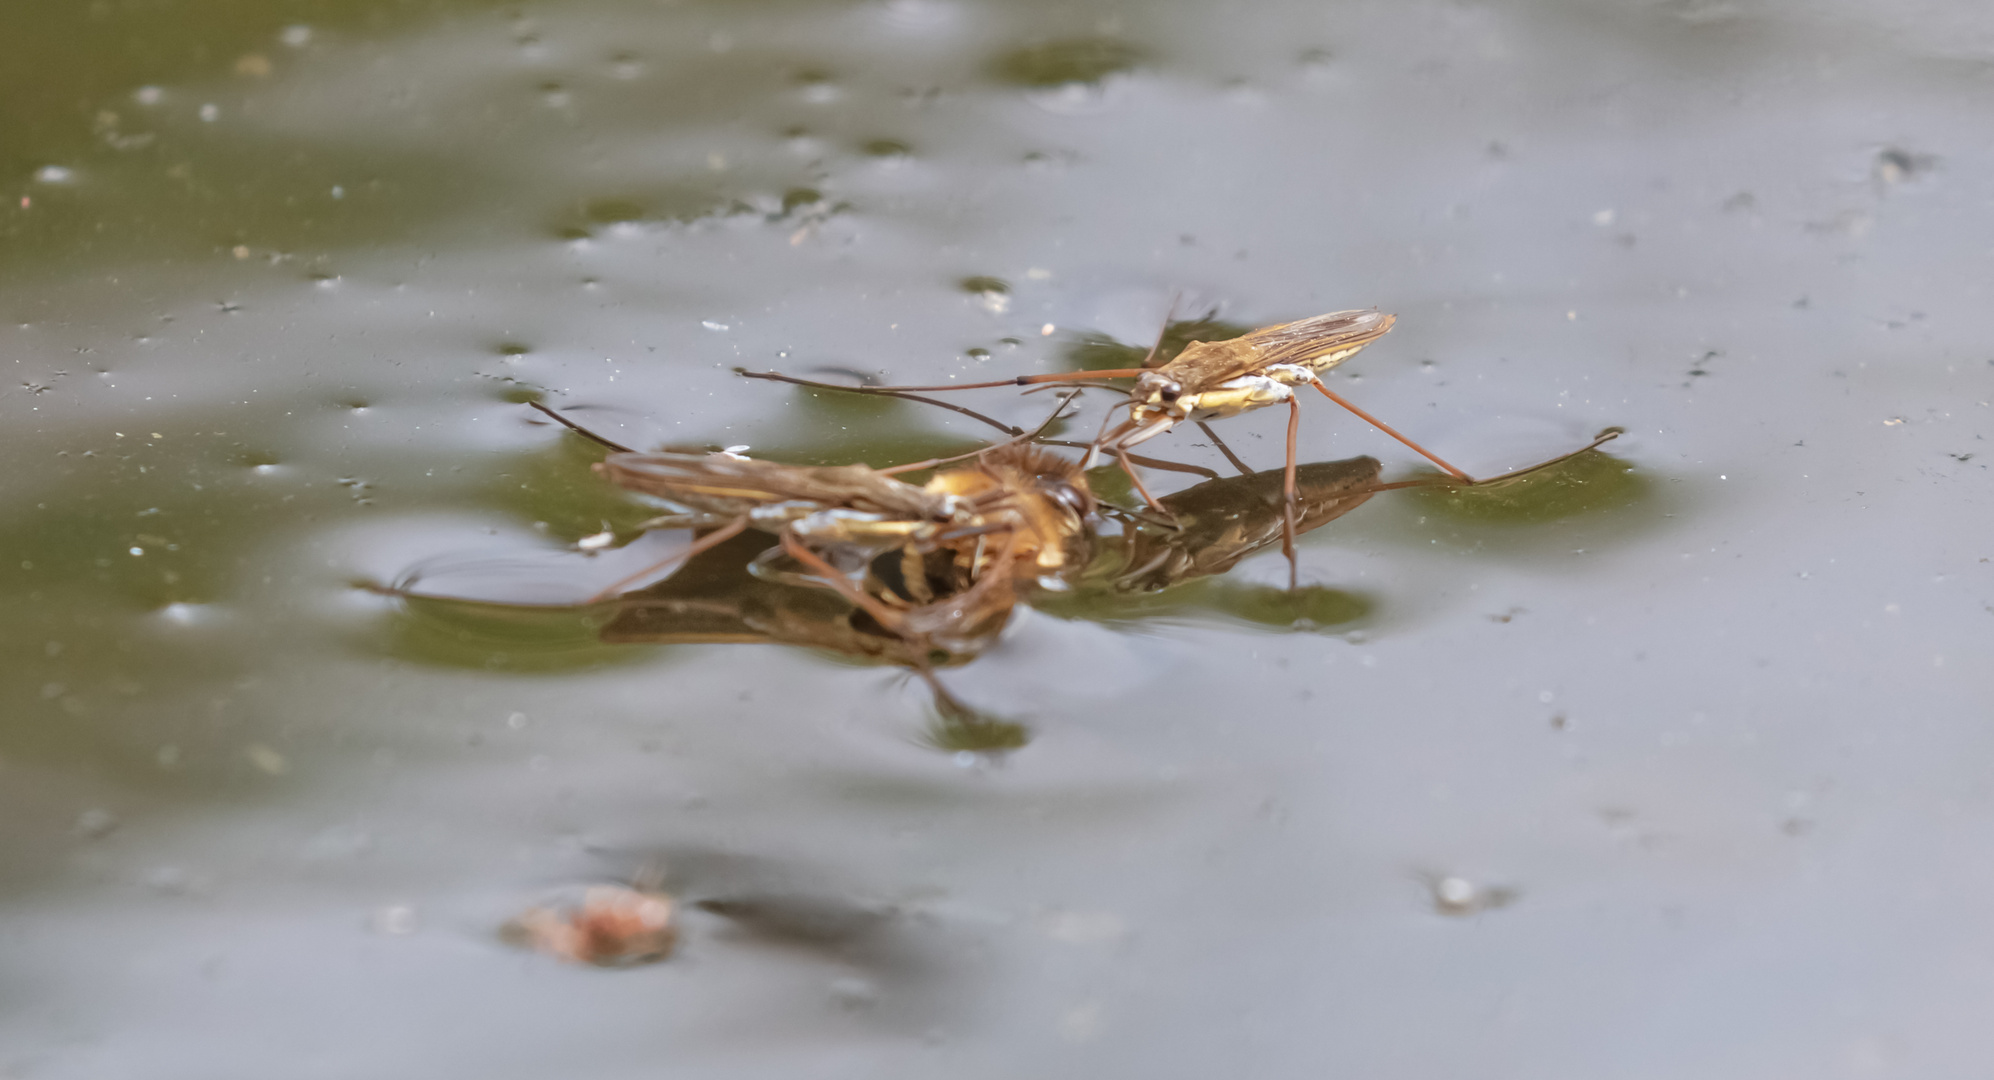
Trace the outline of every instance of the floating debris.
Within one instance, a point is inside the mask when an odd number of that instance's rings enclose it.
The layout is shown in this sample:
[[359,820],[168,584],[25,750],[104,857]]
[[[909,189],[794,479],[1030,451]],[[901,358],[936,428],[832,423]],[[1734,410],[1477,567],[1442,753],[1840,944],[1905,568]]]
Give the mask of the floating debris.
[[501,929],[501,936],[506,940],[570,962],[605,967],[626,967],[662,961],[672,953],[678,938],[675,900],[666,894],[619,885],[588,886],[579,903],[570,907],[532,907]]

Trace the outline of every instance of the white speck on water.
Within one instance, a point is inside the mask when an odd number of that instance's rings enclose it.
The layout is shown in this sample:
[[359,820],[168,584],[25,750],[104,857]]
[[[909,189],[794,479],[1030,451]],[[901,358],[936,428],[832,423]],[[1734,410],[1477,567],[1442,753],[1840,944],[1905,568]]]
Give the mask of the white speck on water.
[[594,552],[606,547],[615,540],[615,532],[606,529],[601,532],[580,538],[574,543],[577,549],[586,552]]
[[219,119],[220,113],[219,107],[211,102],[200,106],[198,112],[199,120],[211,123]]
[[129,549],[129,554],[133,556],[144,556],[144,550],[142,547],[134,546]]
[[414,907],[406,904],[390,904],[377,909],[372,914],[369,921],[371,929],[376,933],[391,936],[405,936],[414,933],[418,927],[417,913]]
[[1451,908],[1466,908],[1474,903],[1476,896],[1476,889],[1472,882],[1460,877],[1448,876],[1435,883],[1434,892],[1436,900],[1444,906]]
[[1611,226],[1617,218],[1617,212],[1611,208],[1597,210],[1592,216],[1593,223],[1597,226],[1604,227]]
[[737,444],[723,448],[721,453],[729,455],[740,455],[744,454],[751,448],[749,444]]
[[154,106],[163,100],[163,91],[161,87],[154,85],[147,85],[136,89],[133,94],[134,101],[141,105],[148,106]]
[[37,170],[34,176],[37,182],[53,185],[71,183],[75,178],[74,171],[64,166],[56,165],[46,165]]
[[268,775],[277,776],[288,772],[289,766],[287,760],[279,751],[265,744],[257,743],[245,748],[244,753],[256,768]]
[[514,712],[509,714],[506,720],[507,727],[513,730],[522,730],[527,726],[528,718],[523,712]]
[[313,35],[312,27],[302,24],[295,24],[285,28],[280,32],[279,39],[282,44],[294,48],[301,48],[309,43]]
[[705,328],[712,331],[723,332],[731,329],[728,324],[710,320],[702,320],[701,325]]

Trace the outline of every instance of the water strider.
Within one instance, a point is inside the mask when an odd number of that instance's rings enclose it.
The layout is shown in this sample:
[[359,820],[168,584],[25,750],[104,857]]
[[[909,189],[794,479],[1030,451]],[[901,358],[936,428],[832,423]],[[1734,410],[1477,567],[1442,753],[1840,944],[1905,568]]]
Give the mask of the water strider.
[[[802,384],[866,393],[897,393],[1060,383],[1085,383],[1102,379],[1135,379],[1127,397],[1128,418],[1093,441],[1083,465],[1104,453],[1115,457],[1149,507],[1169,517],[1168,506],[1149,491],[1131,462],[1130,449],[1186,421],[1200,424],[1279,404],[1290,406],[1285,448],[1283,550],[1289,562],[1290,589],[1297,587],[1298,567],[1295,550],[1297,499],[1295,474],[1300,413],[1295,388],[1307,385],[1442,468],[1455,483],[1471,485],[1490,482],[1476,479],[1335,392],[1322,381],[1323,375],[1390,331],[1397,317],[1374,310],[1349,310],[1261,328],[1233,338],[1210,342],[1194,341],[1168,360],[1160,360],[1161,334],[1140,367],[1029,375],[985,382],[927,386],[847,387],[818,383]],[[1241,472],[1249,471],[1208,426],[1205,431]]]

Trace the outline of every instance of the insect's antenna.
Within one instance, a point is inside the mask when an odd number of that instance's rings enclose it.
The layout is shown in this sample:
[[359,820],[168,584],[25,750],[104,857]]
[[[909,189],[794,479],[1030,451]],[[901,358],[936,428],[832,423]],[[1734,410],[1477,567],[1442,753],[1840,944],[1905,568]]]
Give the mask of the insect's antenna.
[[546,415],[565,427],[613,451],[627,453],[635,452],[630,448],[610,440],[572,421],[553,409],[537,401],[528,401],[528,405]]
[[1106,383],[1072,381],[1059,383],[1044,383],[1023,391],[1025,395],[1033,394],[1050,389],[1062,389],[1070,387],[1077,387],[1083,389],[1099,389],[1108,390],[1128,396],[1130,392],[1129,388]]
[[1018,376],[1007,379],[978,382],[916,386],[854,386],[806,380],[773,372],[754,372],[737,367],[734,372],[744,377],[776,381],[815,388],[863,394],[898,396],[910,391],[945,391],[1031,385],[1050,382],[1072,382],[1085,379],[1114,378],[1136,378],[1145,372],[1140,368],[1094,370],[1046,373]]
[[960,405],[895,389],[860,386],[844,386],[801,379],[772,372],[756,373],[736,368],[737,373],[747,377],[787,383],[812,388],[871,394],[896,398],[936,406],[965,415],[998,429],[1008,435],[1018,435],[1020,429]]

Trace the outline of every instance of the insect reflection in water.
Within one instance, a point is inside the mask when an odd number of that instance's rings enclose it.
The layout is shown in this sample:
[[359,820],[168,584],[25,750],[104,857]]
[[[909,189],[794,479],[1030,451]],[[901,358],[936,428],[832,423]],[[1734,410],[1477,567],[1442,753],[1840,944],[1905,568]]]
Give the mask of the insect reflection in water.
[[[1285,529],[1284,469],[1210,481],[1165,498],[1176,527],[1132,519],[1118,529],[1097,514],[1084,476],[1071,461],[1034,447],[1012,445],[985,452],[969,465],[940,471],[924,486],[911,485],[857,465],[833,468],[788,466],[725,455],[612,455],[600,469],[604,475],[664,499],[682,510],[660,523],[690,525],[700,534],[688,559],[662,581],[591,602],[608,613],[598,633],[604,643],[781,643],[902,667],[929,683],[936,714],[925,738],[939,750],[980,755],[1021,747],[1029,735],[1022,725],[970,709],[947,690],[934,672],[971,661],[996,641],[1021,601],[1072,616],[1118,621],[1125,614],[1140,617],[1150,597],[1184,583],[1225,574],[1247,556],[1279,542]],[[1297,472],[1302,532],[1322,526],[1395,485],[1379,484],[1376,458],[1301,465]],[[1247,587],[1280,620],[1283,604],[1267,605],[1261,592],[1283,599],[1288,612],[1315,594]],[[755,528],[715,526],[747,519]],[[451,599],[424,595],[427,605]]]

